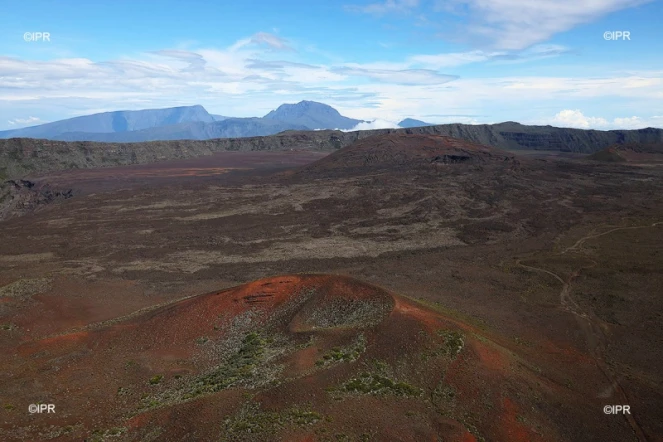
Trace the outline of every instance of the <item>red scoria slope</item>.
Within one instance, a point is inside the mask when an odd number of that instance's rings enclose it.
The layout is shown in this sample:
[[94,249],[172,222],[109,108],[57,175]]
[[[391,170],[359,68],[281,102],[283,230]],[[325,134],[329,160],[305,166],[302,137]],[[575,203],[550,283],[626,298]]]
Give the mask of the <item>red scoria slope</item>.
[[340,171],[347,173],[355,170],[378,169],[405,169],[425,167],[429,168],[453,164],[471,164],[478,165],[490,163],[503,163],[512,164],[517,163],[513,155],[502,150],[451,137],[421,134],[390,133],[382,135],[377,135],[362,139],[304,168],[303,173],[323,173],[329,171]]
[[[347,277],[326,275],[290,275],[265,279],[220,292],[202,295],[110,324],[30,342],[19,346],[14,379],[1,389],[15,404],[56,403],[57,414],[33,415],[15,410],[0,426],[1,440],[169,440],[323,441],[481,441],[627,440],[631,433],[625,420],[601,414],[603,402],[595,394],[605,389],[605,382],[589,358],[552,345],[525,351],[493,333],[475,327],[409,299]],[[559,380],[574,379],[574,390]]]
[[587,156],[587,159],[606,162],[624,162],[646,164],[658,164],[663,163],[663,143],[631,143],[617,144],[613,145]]

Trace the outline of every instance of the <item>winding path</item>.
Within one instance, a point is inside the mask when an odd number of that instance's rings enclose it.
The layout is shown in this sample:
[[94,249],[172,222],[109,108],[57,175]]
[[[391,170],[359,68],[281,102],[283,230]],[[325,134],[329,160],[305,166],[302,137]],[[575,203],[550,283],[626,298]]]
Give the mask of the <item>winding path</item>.
[[[617,376],[606,364],[603,357],[605,353],[607,340],[600,323],[603,322],[592,312],[586,314],[570,295],[571,285],[583,270],[595,267],[599,264],[590,258],[583,256],[591,261],[591,265],[581,267],[573,271],[566,280],[554,272],[545,269],[522,264],[520,259],[516,260],[517,265],[527,270],[545,273],[552,276],[562,284],[560,295],[560,304],[563,309],[574,315],[587,340],[589,352],[599,369],[609,381],[611,385],[604,394],[608,397],[612,391],[616,392],[622,404],[629,404],[628,395],[621,385]],[[649,225],[639,226],[619,227],[600,233],[591,233],[581,238],[572,245],[558,254],[562,255],[571,252],[582,253],[582,247],[588,240],[604,236],[617,231],[649,228],[663,224],[663,220]],[[624,416],[640,441],[647,441],[646,436],[632,414],[624,414]]]

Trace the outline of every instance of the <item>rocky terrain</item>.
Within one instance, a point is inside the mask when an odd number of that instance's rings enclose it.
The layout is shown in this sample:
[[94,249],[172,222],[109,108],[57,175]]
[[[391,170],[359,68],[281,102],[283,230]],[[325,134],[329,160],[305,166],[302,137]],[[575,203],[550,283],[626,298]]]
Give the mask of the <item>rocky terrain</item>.
[[[0,407],[0,440],[128,440],[331,441],[432,440],[493,441],[659,440],[663,434],[659,410],[663,409],[662,304],[659,287],[663,286],[663,168],[657,163],[607,163],[580,158],[515,153],[445,137],[397,133],[363,140],[327,156],[308,150],[218,152],[197,158],[91,169],[62,170],[13,184],[33,189],[73,189],[73,195],[0,222]],[[56,414],[29,414],[29,404],[55,404]],[[605,405],[629,404],[633,414],[604,414]]]
[[14,139],[0,140],[0,180],[18,178],[49,171],[149,163],[157,161],[197,157],[223,151],[309,150],[332,152],[349,145],[358,140],[377,135],[392,133],[421,134],[449,136],[480,144],[507,150],[540,150],[585,153],[590,154],[617,143],[663,143],[663,130],[655,129],[603,131],[557,128],[546,126],[526,126],[515,123],[502,123],[494,125],[467,125],[457,124],[398,129],[386,129],[350,132],[334,131],[288,131],[273,136],[203,140],[158,141],[139,143],[66,142],[35,139]]
[[52,190],[48,184],[40,185],[28,180],[9,180],[0,188],[0,192],[5,191],[0,196],[0,220],[20,215],[35,210],[37,207],[46,205],[60,200],[64,200],[73,197],[73,193],[72,189],[60,190]]

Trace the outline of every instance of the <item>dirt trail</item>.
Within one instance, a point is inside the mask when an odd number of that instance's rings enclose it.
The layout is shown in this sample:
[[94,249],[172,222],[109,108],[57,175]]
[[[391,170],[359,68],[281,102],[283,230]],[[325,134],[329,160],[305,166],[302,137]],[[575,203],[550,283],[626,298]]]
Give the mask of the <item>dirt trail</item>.
[[655,222],[650,225],[641,226],[637,226],[623,227],[614,228],[605,232],[594,234],[590,233],[590,234],[580,239],[573,245],[564,250],[559,254],[565,254],[570,251],[577,251],[581,250],[581,247],[587,240],[600,237],[611,233],[616,231],[638,229],[654,227],[663,224],[663,220],[658,222]]
[[[611,386],[600,397],[609,397],[613,390],[618,396],[621,404],[629,404],[628,395],[620,383],[618,377],[607,365],[604,360],[607,339],[601,325],[602,321],[593,312],[585,313],[570,295],[572,283],[582,271],[597,266],[597,262],[585,256],[592,264],[581,267],[573,271],[566,280],[557,274],[545,269],[522,264],[520,259],[516,260],[517,265],[531,271],[542,272],[552,276],[562,284],[560,295],[560,304],[562,308],[574,315],[586,338],[589,352],[599,369],[609,381]],[[619,231],[654,227],[663,224],[662,221],[643,226],[618,227],[601,233],[591,233],[581,238],[572,245],[558,254],[563,255],[569,252],[582,253],[582,247],[586,241]],[[647,441],[647,438],[632,414],[624,414],[624,416],[640,441]]]

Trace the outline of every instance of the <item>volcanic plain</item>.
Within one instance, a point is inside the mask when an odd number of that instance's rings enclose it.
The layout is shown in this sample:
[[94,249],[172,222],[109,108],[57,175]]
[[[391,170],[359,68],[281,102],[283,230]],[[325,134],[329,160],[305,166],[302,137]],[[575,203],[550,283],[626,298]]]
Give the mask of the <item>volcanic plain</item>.
[[[663,296],[663,167],[649,160],[609,161],[539,152],[523,155],[441,136],[394,133],[368,137],[328,155],[309,151],[218,153],[207,157],[143,165],[67,171],[24,177],[0,226],[0,440],[253,441],[494,441],[661,440],[663,436]],[[54,404],[56,413],[29,413],[29,404]],[[605,414],[605,405],[629,405],[631,413]],[[67,197],[42,199],[44,190]]]

